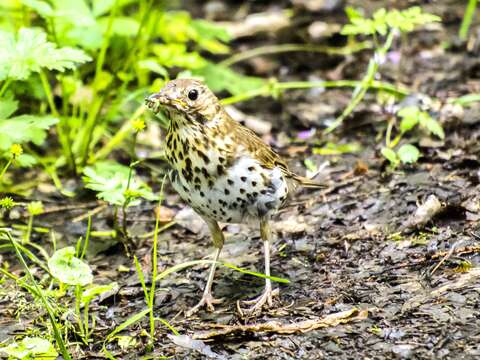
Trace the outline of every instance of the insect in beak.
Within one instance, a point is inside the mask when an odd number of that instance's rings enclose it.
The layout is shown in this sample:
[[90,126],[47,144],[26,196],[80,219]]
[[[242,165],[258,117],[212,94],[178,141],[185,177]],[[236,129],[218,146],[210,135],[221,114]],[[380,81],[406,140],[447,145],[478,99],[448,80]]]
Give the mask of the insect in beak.
[[185,108],[187,104],[179,99],[171,98],[165,95],[160,91],[159,93],[155,93],[149,96],[145,100],[146,106],[155,113],[159,111],[161,106],[168,106],[172,107],[173,106],[183,108]]

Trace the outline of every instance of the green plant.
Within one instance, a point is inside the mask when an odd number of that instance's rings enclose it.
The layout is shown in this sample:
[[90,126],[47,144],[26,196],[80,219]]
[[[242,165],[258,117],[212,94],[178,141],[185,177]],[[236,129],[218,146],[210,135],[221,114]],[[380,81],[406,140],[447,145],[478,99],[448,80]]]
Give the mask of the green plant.
[[440,123],[430,116],[428,112],[420,110],[417,106],[407,106],[398,111],[397,116],[400,120],[398,127],[398,133],[392,140],[392,134],[395,124],[395,117],[390,121],[386,130],[385,145],[381,150],[382,155],[390,162],[391,167],[396,168],[400,163],[407,164],[416,163],[421,154],[417,147],[412,144],[407,143],[397,146],[407,133],[411,132],[417,128],[427,133],[435,136],[442,140],[445,138],[445,133]]
[[56,319],[57,314],[44,293],[44,292],[33,276],[22,254],[21,248],[8,231],[0,229],[0,233],[3,233],[7,238],[13,248],[18,259],[24,268],[31,284],[27,285],[26,288],[35,298],[39,298],[48,315],[53,331],[54,337],[62,355],[65,360],[71,360],[71,356],[67,349],[61,334],[59,325]]
[[42,202],[38,201],[33,201],[35,202],[32,202],[27,205],[27,209],[29,216],[28,224],[27,226],[27,230],[25,234],[23,244],[29,243],[32,231],[33,225],[33,220],[35,216],[40,215],[44,212],[44,210]]
[[[21,0],[0,8],[16,20],[7,22],[8,16],[0,18],[0,111],[0,159],[9,160],[8,143],[22,144],[27,152],[17,159],[17,164],[23,166],[41,165],[51,177],[57,188],[64,192],[58,173],[65,168],[74,174],[81,173],[84,167],[108,156],[112,149],[126,140],[131,125],[120,126],[121,132],[116,131],[123,119],[134,120],[142,113],[145,94],[159,89],[168,78],[170,69],[184,70],[187,74],[204,77],[220,90],[226,89],[236,95],[247,89],[252,90],[264,80],[243,77],[228,69],[213,64],[204,57],[203,53],[228,54],[229,35],[223,28],[204,20],[194,19],[186,12],[168,10],[164,4],[159,5],[150,0],[91,0]],[[36,155],[36,149],[25,146],[32,141],[37,148],[46,140],[46,129],[55,125],[55,132],[50,132],[48,154]],[[17,109],[20,102],[23,108],[32,109],[32,114],[9,118]],[[219,82],[225,74],[236,81]],[[25,134],[21,139],[15,140],[15,134]],[[58,142],[60,154],[55,147]],[[152,77],[159,77],[152,82]]]
[[12,198],[10,197],[4,197],[0,199],[0,208],[2,208],[8,210],[12,209],[16,204]]
[[466,41],[470,27],[474,17],[477,5],[477,0],[469,0],[467,5],[465,11],[461,25],[459,31],[459,37],[464,41]]
[[135,178],[135,173],[130,167],[122,165],[112,161],[101,161],[92,166],[86,167],[83,172],[83,178],[86,188],[96,191],[98,198],[106,201],[110,204],[116,206],[123,206],[126,202],[128,206],[139,205],[139,198],[144,198],[148,200],[156,200],[157,198],[146,184],[140,181]]
[[[129,251],[128,246],[131,241],[128,235],[127,228],[127,207],[134,205],[138,205],[140,198],[151,200],[156,200],[157,198],[145,183],[136,179],[134,169],[138,162],[134,161],[128,167],[111,161],[99,161],[92,167],[86,167],[84,170],[84,175],[83,179],[86,187],[97,192],[97,197],[106,201],[110,204],[115,206],[115,225],[114,223],[115,230],[120,231],[126,241],[125,245],[128,253]],[[122,227],[119,226],[117,217],[119,208],[121,209],[123,217]],[[137,132],[135,132],[135,140]]]
[[[351,24],[346,24],[343,28],[341,34],[349,36],[355,36],[359,35],[368,36],[372,36],[375,48],[374,54],[370,60],[365,74],[359,85],[355,87],[350,103],[332,125],[327,128],[326,132],[329,133],[343,123],[344,119],[348,117],[362,100],[374,81],[379,69],[380,64],[384,61],[387,53],[392,47],[394,39],[398,33],[407,34],[419,26],[442,20],[438,16],[423,12],[420,7],[412,7],[402,11],[394,9],[388,11],[383,8],[376,11],[371,18],[366,18],[358,11],[348,6],[346,11]],[[379,40],[383,38],[383,43]]]
[[[57,250],[48,260],[48,268],[53,278],[59,283],[60,289],[59,293],[64,295],[64,286],[74,287],[75,299],[75,316],[78,326],[78,333],[85,344],[89,343],[91,335],[95,327],[95,317],[89,315],[89,305],[92,300],[98,296],[117,287],[116,283],[104,285],[94,285],[92,271],[88,264],[81,259],[85,253],[88,241],[86,241],[79,254],[80,247],[77,245],[77,250],[73,247],[68,247]],[[89,235],[87,230],[87,239]]]
[[12,343],[4,347],[0,347],[0,351],[9,357],[9,359],[13,359],[30,360],[37,359],[43,360],[55,358],[58,356],[58,353],[53,346],[49,341],[38,337],[25,337],[20,341]]

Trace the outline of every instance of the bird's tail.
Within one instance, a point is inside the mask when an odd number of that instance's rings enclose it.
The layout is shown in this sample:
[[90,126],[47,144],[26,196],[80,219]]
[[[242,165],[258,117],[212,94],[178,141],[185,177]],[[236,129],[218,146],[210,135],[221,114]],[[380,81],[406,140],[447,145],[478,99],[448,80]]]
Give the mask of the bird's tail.
[[294,178],[298,184],[304,187],[311,188],[316,188],[318,189],[327,188],[328,186],[324,184],[320,183],[305,177],[297,175],[295,175]]

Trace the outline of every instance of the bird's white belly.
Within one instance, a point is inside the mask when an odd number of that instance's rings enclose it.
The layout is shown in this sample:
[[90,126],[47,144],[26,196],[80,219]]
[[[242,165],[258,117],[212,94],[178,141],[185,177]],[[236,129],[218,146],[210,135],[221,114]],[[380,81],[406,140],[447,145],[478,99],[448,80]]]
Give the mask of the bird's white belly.
[[203,178],[200,185],[187,182],[179,170],[172,178],[172,184],[181,197],[196,211],[201,215],[220,222],[233,223],[243,223],[269,216],[276,213],[285,200],[288,192],[287,183],[280,168],[266,169],[260,166],[258,161],[248,157],[241,157],[231,167],[226,169],[225,174],[213,179],[213,187]]

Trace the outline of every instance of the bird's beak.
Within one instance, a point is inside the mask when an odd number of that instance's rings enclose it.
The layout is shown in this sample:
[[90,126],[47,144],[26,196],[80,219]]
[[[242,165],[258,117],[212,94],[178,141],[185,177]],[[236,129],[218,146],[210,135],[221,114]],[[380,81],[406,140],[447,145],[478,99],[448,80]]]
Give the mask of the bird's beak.
[[169,98],[160,92],[151,95],[146,98],[145,101],[146,106],[156,114],[159,110],[160,106],[165,105],[163,106],[171,104],[171,102]]
[[167,96],[161,91],[148,96],[145,100],[146,106],[150,109],[155,113],[159,113],[158,112],[161,106],[181,108],[186,107],[186,105],[182,100],[174,98]]

